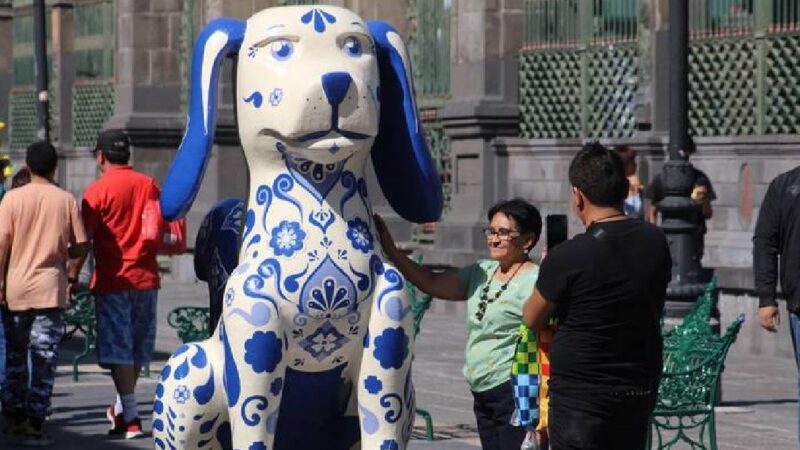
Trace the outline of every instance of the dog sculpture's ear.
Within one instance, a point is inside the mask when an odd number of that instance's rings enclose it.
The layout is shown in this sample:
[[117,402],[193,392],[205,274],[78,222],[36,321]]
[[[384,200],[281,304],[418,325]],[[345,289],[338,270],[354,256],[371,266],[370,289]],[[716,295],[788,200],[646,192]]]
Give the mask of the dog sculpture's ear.
[[443,194],[439,176],[430,155],[416,109],[409,56],[401,37],[391,25],[380,21],[368,21],[368,27],[375,43],[381,83],[379,90],[380,109],[379,128],[371,154],[377,178],[385,196],[395,211],[402,217],[412,222],[421,223],[437,221],[441,216],[443,205]]
[[190,102],[185,134],[164,183],[161,196],[161,208],[163,217],[167,220],[173,220],[182,216],[187,212],[195,198],[202,180],[213,143],[216,121],[216,108],[217,84],[220,68],[225,57],[236,55],[240,47],[245,34],[246,22],[228,18],[219,18],[210,22],[202,31],[196,41],[192,56]]

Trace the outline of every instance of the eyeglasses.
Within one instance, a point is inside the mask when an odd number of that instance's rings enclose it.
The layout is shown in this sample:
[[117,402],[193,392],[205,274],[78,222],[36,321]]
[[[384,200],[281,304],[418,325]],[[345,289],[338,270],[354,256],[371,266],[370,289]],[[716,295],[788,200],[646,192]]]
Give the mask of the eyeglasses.
[[488,239],[492,237],[496,237],[501,240],[508,240],[520,235],[520,231],[518,230],[503,228],[496,229],[487,227],[482,230],[485,237]]

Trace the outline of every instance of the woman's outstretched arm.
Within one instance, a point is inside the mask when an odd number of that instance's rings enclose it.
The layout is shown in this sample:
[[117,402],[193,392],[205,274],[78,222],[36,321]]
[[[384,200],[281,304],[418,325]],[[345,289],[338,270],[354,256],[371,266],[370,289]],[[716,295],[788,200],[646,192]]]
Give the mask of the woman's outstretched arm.
[[413,261],[397,248],[391,235],[383,219],[377,213],[374,217],[376,227],[384,254],[404,276],[406,280],[427,294],[440,299],[456,301],[464,301],[467,297],[467,293],[458,276],[458,271],[452,269],[441,272],[435,272]]

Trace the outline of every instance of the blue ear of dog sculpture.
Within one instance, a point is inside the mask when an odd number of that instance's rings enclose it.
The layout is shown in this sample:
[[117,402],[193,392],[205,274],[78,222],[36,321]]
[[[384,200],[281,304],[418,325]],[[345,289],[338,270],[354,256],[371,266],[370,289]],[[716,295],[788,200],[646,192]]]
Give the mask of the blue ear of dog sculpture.
[[201,31],[194,48],[192,58],[192,86],[186,132],[182,143],[165,180],[161,198],[162,214],[166,220],[170,221],[185,215],[195,198],[209,158],[216,125],[216,110],[217,84],[221,65],[225,58],[235,55],[240,49],[246,26],[240,19],[219,18],[211,22]]
[[249,170],[249,189],[237,265],[226,282],[220,323],[211,339],[179,347],[163,369],[154,404],[153,436],[157,448],[184,449],[310,450],[318,448],[349,450],[359,441],[364,450],[405,450],[414,419],[414,396],[410,370],[413,347],[412,315],[403,277],[382,258],[374,227],[364,171],[371,150],[379,180],[389,202],[403,217],[417,221],[435,220],[441,213],[441,187],[424,141],[413,99],[409,56],[399,34],[384,22],[366,23],[347,9],[325,6],[296,6],[266,9],[244,22],[226,18],[212,21],[198,38],[194,52],[191,99],[186,133],[162,190],[162,212],[170,220],[187,212],[198,190],[213,142],[216,81],[224,57],[237,55],[235,98],[239,136]]
[[398,214],[409,221],[420,223],[438,221],[443,207],[443,196],[439,175],[432,161],[418,116],[411,81],[406,74],[411,74],[410,61],[397,49],[399,36],[390,25],[379,21],[369,21],[368,25],[375,42],[381,83],[380,90],[381,112],[378,132],[371,154],[376,175],[386,198]]

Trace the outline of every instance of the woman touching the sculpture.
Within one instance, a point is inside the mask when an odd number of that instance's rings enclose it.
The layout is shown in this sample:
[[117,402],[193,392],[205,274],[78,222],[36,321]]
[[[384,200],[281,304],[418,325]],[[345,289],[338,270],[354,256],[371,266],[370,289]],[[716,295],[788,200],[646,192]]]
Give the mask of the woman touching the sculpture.
[[383,220],[377,214],[375,220],[384,253],[411,284],[437,299],[467,302],[467,343],[465,353],[465,364],[463,372],[474,396],[474,409],[483,450],[518,450],[526,434],[525,429],[510,424],[515,407],[510,376],[524,303],[531,294],[538,275],[538,267],[529,258],[528,254],[538,240],[542,226],[541,216],[536,207],[524,200],[517,198],[497,203],[488,212],[489,226],[484,229],[489,256],[457,270],[435,272],[414,262],[398,250]]

